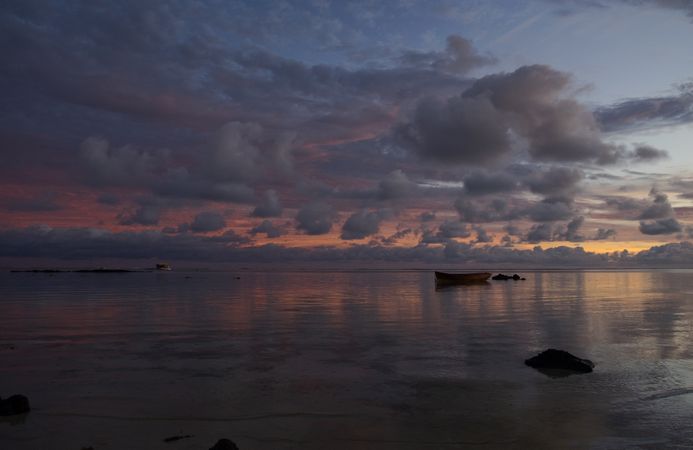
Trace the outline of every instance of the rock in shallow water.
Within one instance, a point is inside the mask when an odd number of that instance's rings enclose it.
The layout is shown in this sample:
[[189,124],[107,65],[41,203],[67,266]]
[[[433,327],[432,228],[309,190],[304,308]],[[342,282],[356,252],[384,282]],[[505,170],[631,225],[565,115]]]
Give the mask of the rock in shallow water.
[[178,435],[169,437],[163,439],[163,442],[169,443],[170,442],[174,442],[180,440],[195,437],[192,435]]
[[235,443],[228,439],[220,439],[214,446],[209,449],[210,450],[239,450]]
[[511,279],[516,281],[519,280],[525,280],[525,278],[520,276],[517,274],[512,275],[507,275],[500,273],[492,277],[492,280],[511,280]]
[[593,362],[587,359],[579,358],[563,350],[549,349],[529,359],[525,360],[525,364],[536,369],[541,371],[547,375],[552,376],[566,376],[575,373],[587,373],[592,372],[595,366]]
[[29,401],[27,397],[22,395],[14,395],[6,399],[0,399],[0,416],[7,416],[20,414],[25,413],[30,411],[30,406]]

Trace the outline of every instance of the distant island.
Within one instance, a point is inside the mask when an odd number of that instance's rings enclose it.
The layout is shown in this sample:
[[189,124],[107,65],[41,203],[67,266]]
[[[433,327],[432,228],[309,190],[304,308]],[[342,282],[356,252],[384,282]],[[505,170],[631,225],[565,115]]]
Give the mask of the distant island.
[[92,269],[35,269],[15,270],[11,270],[11,272],[24,273],[119,273],[142,272],[146,272],[155,270],[157,269],[119,269],[97,268]]
[[172,271],[170,265],[161,263],[163,264],[158,264],[153,268],[132,269],[114,268],[103,268],[105,267],[82,269],[16,269],[10,270],[10,272],[19,273],[125,273],[142,272],[165,271]]

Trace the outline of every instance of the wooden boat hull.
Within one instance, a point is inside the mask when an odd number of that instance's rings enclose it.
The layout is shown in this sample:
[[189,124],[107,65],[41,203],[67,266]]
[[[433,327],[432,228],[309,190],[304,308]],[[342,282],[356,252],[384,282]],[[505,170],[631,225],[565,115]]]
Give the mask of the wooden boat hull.
[[436,284],[472,284],[485,283],[490,278],[492,274],[487,272],[477,273],[454,274],[435,271]]

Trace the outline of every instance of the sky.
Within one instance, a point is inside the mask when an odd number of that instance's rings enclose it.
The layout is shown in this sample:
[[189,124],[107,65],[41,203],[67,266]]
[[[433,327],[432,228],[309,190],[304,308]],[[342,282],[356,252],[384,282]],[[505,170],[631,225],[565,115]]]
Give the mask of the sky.
[[538,266],[693,266],[693,153],[689,148],[693,139],[693,2],[687,0],[299,1],[6,1],[0,7],[0,44],[4,61],[0,69],[0,261],[12,266],[40,262],[161,260],[205,263],[272,262],[457,264],[478,267],[502,263]]

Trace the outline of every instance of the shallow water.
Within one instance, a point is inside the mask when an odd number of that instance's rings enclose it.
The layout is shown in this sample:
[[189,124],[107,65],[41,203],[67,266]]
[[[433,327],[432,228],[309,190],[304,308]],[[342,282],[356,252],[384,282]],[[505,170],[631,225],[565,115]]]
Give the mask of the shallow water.
[[[22,393],[30,397],[33,411],[24,417],[0,420],[0,449],[157,449],[207,449],[221,437],[231,438],[243,449],[594,448],[689,448],[693,443],[693,271],[594,272],[526,272],[527,281],[510,281],[435,290],[432,272],[293,272],[64,274],[0,273],[0,396]],[[553,379],[523,365],[523,360],[548,347],[562,348],[597,363],[593,373]],[[172,435],[194,435],[170,444],[161,440]]]

